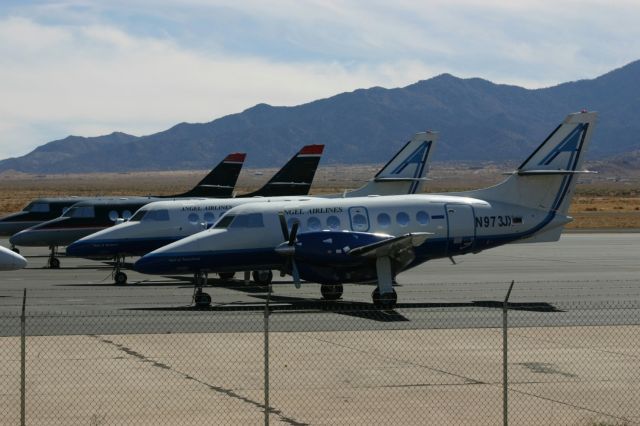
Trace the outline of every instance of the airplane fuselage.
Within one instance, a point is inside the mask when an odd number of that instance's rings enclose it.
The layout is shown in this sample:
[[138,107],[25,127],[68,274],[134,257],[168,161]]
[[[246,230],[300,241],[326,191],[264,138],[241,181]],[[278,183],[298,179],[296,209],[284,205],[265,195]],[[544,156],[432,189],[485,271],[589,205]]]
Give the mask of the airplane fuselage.
[[[275,249],[283,240],[278,214],[283,213],[290,229],[295,221],[299,222],[298,241],[295,246],[300,275],[304,279],[322,282],[357,282],[375,279],[375,259],[355,257],[348,254],[351,249],[376,241],[371,235],[378,235],[380,240],[410,233],[430,233],[426,241],[415,249],[415,256],[394,273],[432,259],[454,256],[480,251],[527,237],[542,228],[567,223],[567,218],[550,218],[547,211],[527,209],[520,206],[486,201],[467,197],[440,195],[405,195],[401,196],[369,197],[256,205],[246,205],[231,210],[213,228],[191,236],[150,253],[136,264],[136,269],[148,273],[195,272],[217,272],[262,269],[281,269],[285,260]],[[252,215],[253,219],[243,225],[238,218]],[[224,227],[225,218],[231,223]]]

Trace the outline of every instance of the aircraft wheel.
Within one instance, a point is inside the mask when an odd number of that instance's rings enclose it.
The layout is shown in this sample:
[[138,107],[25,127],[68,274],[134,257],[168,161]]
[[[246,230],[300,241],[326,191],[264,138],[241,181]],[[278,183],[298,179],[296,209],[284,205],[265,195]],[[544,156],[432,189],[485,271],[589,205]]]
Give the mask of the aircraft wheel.
[[234,278],[235,274],[234,272],[223,272],[218,274],[221,279],[227,281],[231,280]]
[[20,250],[16,247],[15,246],[10,249],[15,253],[20,254]]
[[52,269],[59,269],[60,267],[60,262],[58,258],[53,257],[49,259],[49,267]]
[[337,300],[341,298],[343,293],[343,284],[321,284],[321,293],[324,299],[330,301]]
[[381,295],[378,287],[376,287],[372,294],[373,304],[379,309],[391,309],[395,308],[397,301],[397,294],[394,289],[394,291],[390,293],[386,293]]
[[126,274],[122,272],[117,272],[114,276],[114,281],[116,285],[123,285],[127,284],[127,278],[128,278]]
[[211,304],[211,296],[207,293],[202,292],[198,292],[195,296],[195,303],[196,307],[209,307]]
[[273,274],[271,270],[258,270],[252,272],[253,281],[257,284],[263,286],[269,285],[272,281],[273,277]]

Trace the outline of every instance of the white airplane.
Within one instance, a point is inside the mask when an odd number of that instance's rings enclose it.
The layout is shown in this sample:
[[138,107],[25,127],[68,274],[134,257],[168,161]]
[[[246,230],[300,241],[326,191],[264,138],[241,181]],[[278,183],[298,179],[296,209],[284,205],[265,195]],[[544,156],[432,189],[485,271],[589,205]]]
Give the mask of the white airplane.
[[26,259],[19,254],[15,252],[4,247],[0,247],[0,271],[18,270],[26,267],[27,263]]
[[204,305],[210,304],[210,298],[201,288],[208,272],[266,269],[277,269],[292,275],[297,287],[301,279],[321,283],[321,292],[325,299],[333,300],[342,297],[342,283],[377,283],[371,298],[377,307],[385,309],[394,307],[398,298],[392,284],[395,276],[401,272],[429,260],[478,252],[509,243],[525,243],[558,240],[564,225],[573,220],[567,214],[577,180],[583,161],[596,122],[596,112],[583,112],[569,115],[535,151],[502,183],[489,188],[455,193],[352,198],[279,203],[246,204],[230,210],[210,229],[188,237],[147,254],[135,263],[134,269],[142,273],[157,274],[191,271],[203,277],[195,295],[196,304]]
[[[178,200],[152,202],[142,207],[126,222],[89,235],[76,241],[67,247],[67,255],[72,256],[97,259],[116,258],[113,277],[116,284],[124,284],[128,281],[126,274],[120,270],[126,256],[141,256],[161,247],[208,228],[227,211],[242,204],[310,200],[310,196],[280,196],[224,199]],[[376,175],[372,180],[360,188],[343,194],[327,195],[321,197],[350,197],[366,195],[409,194],[419,191],[426,180],[425,176],[428,171],[428,163],[437,139],[437,132],[420,132],[404,145]],[[253,278],[255,282],[265,285],[271,282],[273,275],[270,270],[253,270]],[[220,274],[223,279],[233,278],[233,273],[230,271]]]

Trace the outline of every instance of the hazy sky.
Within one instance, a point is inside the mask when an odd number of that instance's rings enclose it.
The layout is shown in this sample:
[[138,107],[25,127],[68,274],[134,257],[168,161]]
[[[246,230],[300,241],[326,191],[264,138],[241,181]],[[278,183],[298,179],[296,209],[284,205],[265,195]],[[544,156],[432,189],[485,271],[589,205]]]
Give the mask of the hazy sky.
[[344,92],[370,86],[399,87],[446,72],[462,77],[476,77],[533,88],[596,76],[640,58],[640,1],[634,0],[481,0],[360,1],[246,0],[226,1],[204,0],[76,0],[46,1],[2,0],[0,7],[0,158],[23,155],[42,143],[70,135],[94,136],[118,130],[141,136],[163,130],[179,122],[203,122],[265,102],[274,105],[294,105]]

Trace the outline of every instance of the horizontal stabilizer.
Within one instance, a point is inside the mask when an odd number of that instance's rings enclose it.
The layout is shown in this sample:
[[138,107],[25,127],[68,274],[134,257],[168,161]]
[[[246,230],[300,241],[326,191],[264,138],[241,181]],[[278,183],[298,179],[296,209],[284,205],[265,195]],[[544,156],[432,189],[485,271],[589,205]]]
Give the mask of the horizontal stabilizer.
[[595,174],[599,173],[595,171],[583,170],[520,170],[504,174],[509,175],[516,174],[521,176],[532,175],[560,175],[583,174]]

